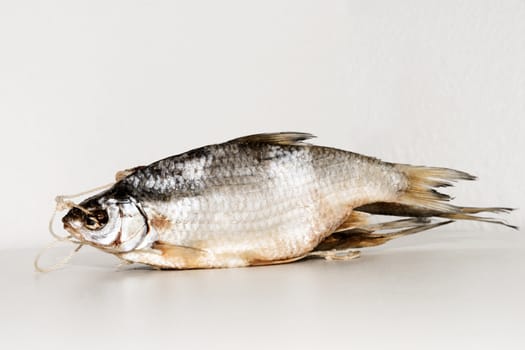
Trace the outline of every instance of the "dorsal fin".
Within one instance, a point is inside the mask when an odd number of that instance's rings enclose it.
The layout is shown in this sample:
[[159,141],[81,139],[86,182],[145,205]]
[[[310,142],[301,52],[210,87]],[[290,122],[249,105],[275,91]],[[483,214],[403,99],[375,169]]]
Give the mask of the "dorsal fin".
[[306,144],[302,141],[316,137],[311,134],[307,133],[295,132],[280,132],[278,133],[265,133],[250,135],[238,138],[228,141],[228,143],[263,143],[283,145],[291,145]]

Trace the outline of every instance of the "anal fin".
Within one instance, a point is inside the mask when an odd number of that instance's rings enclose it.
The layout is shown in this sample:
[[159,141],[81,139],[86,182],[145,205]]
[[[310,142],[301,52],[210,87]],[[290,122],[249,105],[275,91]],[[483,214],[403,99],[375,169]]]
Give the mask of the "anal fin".
[[[313,251],[342,251],[350,249],[369,247],[380,245],[385,243],[393,239],[417,233],[447,224],[453,222],[453,220],[441,221],[432,223],[430,219],[424,218],[412,218],[367,225],[362,227],[335,232],[320,243]],[[379,231],[389,231],[382,233]]]

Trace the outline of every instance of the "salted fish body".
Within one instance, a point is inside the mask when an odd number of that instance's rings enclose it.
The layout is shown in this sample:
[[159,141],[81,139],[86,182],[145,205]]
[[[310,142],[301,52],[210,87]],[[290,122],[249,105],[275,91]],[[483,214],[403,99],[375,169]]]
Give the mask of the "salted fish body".
[[[377,159],[338,149],[313,145],[303,142],[312,135],[299,133],[256,134],[224,143],[207,146],[120,173],[116,184],[110,189],[79,204],[87,212],[103,209],[99,226],[108,227],[111,218],[104,218],[104,211],[114,208],[116,218],[120,218],[120,229],[114,240],[106,238],[103,245],[98,244],[102,235],[90,235],[89,243],[114,254],[127,261],[142,263],[163,268],[180,268],[234,267],[288,262],[304,257],[341,227],[352,228],[347,221],[352,217],[354,209],[379,204],[382,211],[403,210],[420,210],[419,216],[459,215],[457,207],[444,203],[447,198],[433,189],[458,179],[473,179],[471,175],[451,169],[419,167],[383,162]],[[76,237],[85,238],[86,234],[81,232],[83,215],[74,209],[63,220],[66,229]]]

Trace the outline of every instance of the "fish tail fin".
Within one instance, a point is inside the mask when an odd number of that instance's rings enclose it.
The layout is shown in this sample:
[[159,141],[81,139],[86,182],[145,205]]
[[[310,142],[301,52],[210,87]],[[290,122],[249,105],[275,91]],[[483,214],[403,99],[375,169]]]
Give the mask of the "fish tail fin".
[[462,180],[475,180],[476,177],[465,172],[446,168],[415,166],[400,164],[395,164],[395,167],[401,171],[406,177],[407,181],[407,185],[394,202],[378,202],[365,205],[355,209],[361,211],[374,214],[416,217],[439,217],[454,220],[469,220],[500,224],[512,228],[517,229],[517,227],[498,219],[487,217],[483,217],[474,215],[482,212],[495,213],[507,213],[515,209],[503,207],[465,207],[453,205],[448,202],[453,199],[449,195],[439,192],[437,188],[452,186],[455,181]]
[[[500,213],[507,213],[515,209],[504,207],[465,207],[453,205],[449,203],[452,198],[446,194],[438,192],[438,188],[450,186],[458,180],[476,180],[474,176],[464,172],[451,169],[395,164],[394,166],[405,175],[406,181],[404,188],[392,202],[374,202],[355,208],[352,212],[331,235],[325,238],[315,249],[311,256],[333,257],[345,253],[350,249],[369,247],[383,244],[393,239],[417,233],[448,224],[456,220],[470,220],[498,224],[517,229],[517,227],[495,218],[485,217],[475,215],[483,212],[499,214]],[[391,215],[405,218],[392,221],[373,223],[376,221],[374,215]]]
[[435,210],[445,212],[454,212],[453,206],[447,203],[452,199],[449,195],[439,192],[437,188],[452,186],[455,181],[462,180],[475,180],[476,177],[465,172],[446,168],[403,165],[399,164],[395,166],[406,176],[408,184],[405,190],[401,194],[398,200],[401,204],[426,208],[431,210]]

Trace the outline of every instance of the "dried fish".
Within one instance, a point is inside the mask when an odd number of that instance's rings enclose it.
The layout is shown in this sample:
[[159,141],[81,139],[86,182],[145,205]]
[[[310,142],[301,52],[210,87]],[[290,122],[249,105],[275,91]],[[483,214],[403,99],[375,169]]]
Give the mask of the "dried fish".
[[[496,219],[474,216],[481,212],[503,213],[512,209],[499,207],[463,207],[450,204],[448,195],[438,192],[437,188],[448,186],[458,180],[475,180],[473,175],[452,169],[391,163],[347,151],[304,143],[313,136],[305,133],[283,132],[242,137],[220,144],[210,145],[152,163],[117,173],[115,184],[78,204],[61,201],[69,210],[62,220],[65,229],[76,243],[90,245],[117,256],[125,261],[169,269],[235,267],[284,263],[310,257],[321,257],[334,260],[348,260],[359,256],[357,249],[382,244],[392,239],[426,230],[458,220],[473,220],[512,226]],[[373,223],[378,214],[404,217],[393,221]]]

